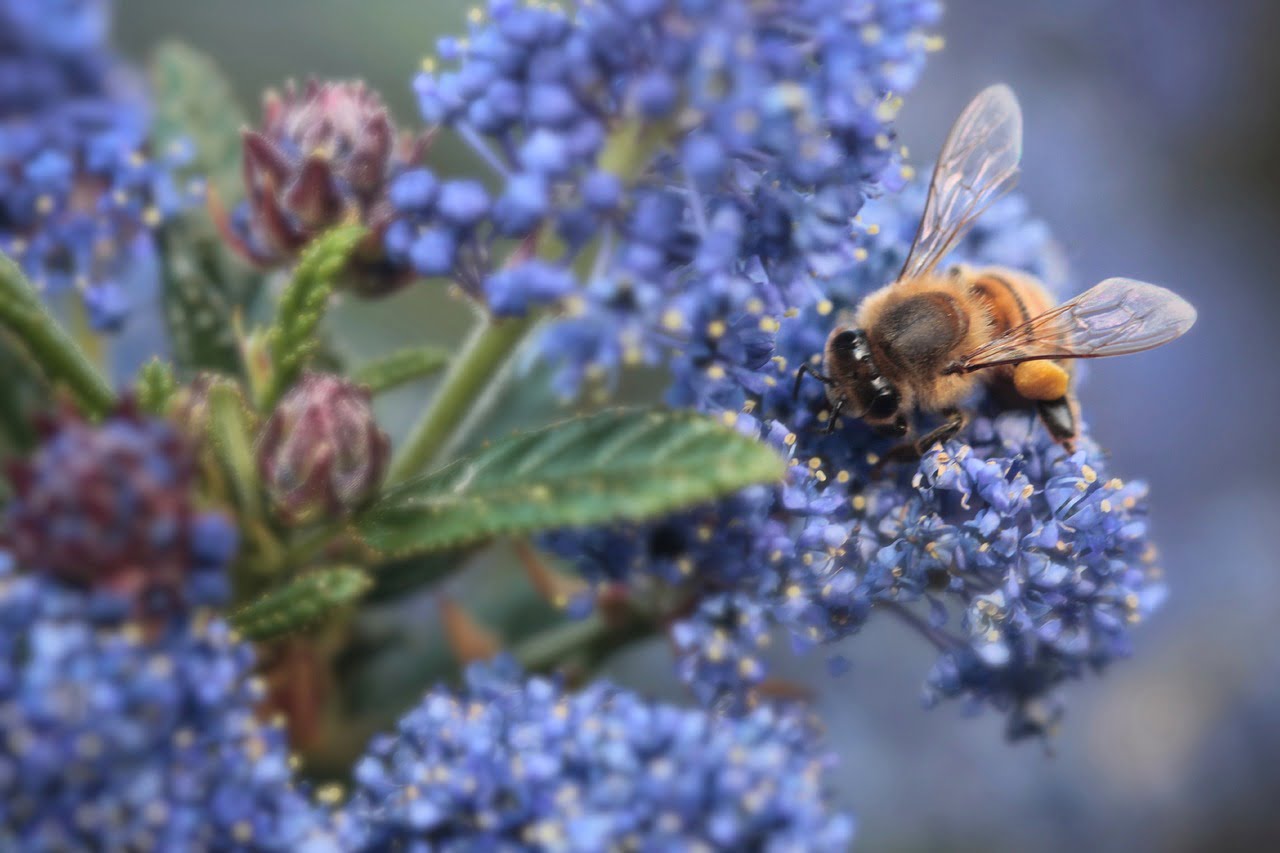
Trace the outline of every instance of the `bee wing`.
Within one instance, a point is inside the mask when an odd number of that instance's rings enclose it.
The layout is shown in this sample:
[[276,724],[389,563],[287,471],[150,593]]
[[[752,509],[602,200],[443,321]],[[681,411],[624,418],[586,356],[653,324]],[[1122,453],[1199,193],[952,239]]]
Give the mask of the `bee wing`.
[[1093,358],[1128,354],[1150,349],[1171,341],[1185,333],[1195,323],[1197,312],[1190,304],[1169,290],[1150,284],[1126,278],[1112,278],[1103,281],[1077,297],[1034,318],[962,357],[950,372],[966,372],[992,366],[1041,359]]
[[1022,116],[1016,96],[1008,86],[1001,84],[989,87],[977,95],[964,110],[950,131],[934,170],[923,216],[899,280],[914,278],[929,272],[946,256],[987,208],[1014,186],[1019,168],[1022,144]]

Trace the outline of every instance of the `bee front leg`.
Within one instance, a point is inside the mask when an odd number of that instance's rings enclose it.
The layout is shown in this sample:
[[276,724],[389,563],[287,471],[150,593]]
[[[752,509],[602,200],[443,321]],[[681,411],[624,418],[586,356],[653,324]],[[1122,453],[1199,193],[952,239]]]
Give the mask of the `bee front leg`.
[[922,456],[930,450],[935,444],[944,443],[952,438],[966,425],[968,418],[967,414],[959,409],[947,409],[942,412],[946,422],[923,436],[914,445],[918,455]]

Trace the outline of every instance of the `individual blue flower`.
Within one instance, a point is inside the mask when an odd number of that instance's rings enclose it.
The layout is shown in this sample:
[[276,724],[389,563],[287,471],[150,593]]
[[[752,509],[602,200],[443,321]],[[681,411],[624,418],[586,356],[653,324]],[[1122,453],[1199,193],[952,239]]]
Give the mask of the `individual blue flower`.
[[572,694],[544,677],[523,678],[504,662],[470,669],[467,691],[459,696],[437,688],[400,721],[396,734],[378,737],[355,769],[356,786],[345,816],[354,849],[557,849],[588,852],[614,846],[646,850],[688,849],[845,850],[852,838],[852,821],[830,809],[823,774],[832,759],[815,745],[811,722],[798,712],[760,708],[739,719],[713,717],[704,711],[652,704],[600,681]]
[[292,784],[288,750],[281,725],[258,723],[255,715],[264,692],[252,675],[252,648],[237,641],[223,621],[197,614],[160,625],[130,621],[98,606],[95,596],[69,588],[47,574],[19,574],[8,555],[0,554],[0,731],[0,847],[7,849],[197,849],[328,852],[338,850],[328,815]]

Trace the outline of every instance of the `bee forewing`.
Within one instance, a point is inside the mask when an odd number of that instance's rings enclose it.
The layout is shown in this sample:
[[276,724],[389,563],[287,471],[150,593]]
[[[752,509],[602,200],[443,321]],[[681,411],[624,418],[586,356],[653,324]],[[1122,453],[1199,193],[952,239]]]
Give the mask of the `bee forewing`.
[[1153,348],[1176,339],[1192,327],[1197,317],[1195,308],[1176,294],[1162,287],[1126,278],[1110,278],[1080,295],[1019,326],[962,358],[960,364],[965,371],[1036,359],[1094,358],[1130,354]]
[[1008,86],[1000,84],[985,89],[970,102],[951,129],[935,167],[922,220],[899,279],[916,278],[931,271],[954,247],[981,214],[997,199],[1013,187],[1019,167],[1022,144],[1022,116],[1016,96]]

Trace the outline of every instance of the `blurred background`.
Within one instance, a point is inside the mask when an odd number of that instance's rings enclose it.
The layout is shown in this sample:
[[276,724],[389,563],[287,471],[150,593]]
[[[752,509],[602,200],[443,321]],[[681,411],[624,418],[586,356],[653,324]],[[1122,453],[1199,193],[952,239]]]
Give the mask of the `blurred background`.
[[[931,652],[894,625],[879,625],[847,644],[853,671],[832,683],[820,661],[781,657],[774,667],[820,688],[819,703],[842,761],[838,795],[860,818],[862,850],[1280,850],[1280,567],[1273,525],[1280,517],[1280,374],[1277,370],[1280,256],[1280,53],[1275,47],[1280,5],[1266,0],[954,0],[943,25],[947,48],[934,56],[902,114],[901,135],[917,164],[931,161],[957,111],[980,87],[1003,79],[1019,92],[1027,121],[1022,191],[1066,247],[1078,286],[1123,274],[1170,286],[1200,307],[1199,325],[1175,347],[1095,366],[1081,395],[1095,437],[1112,451],[1117,475],[1147,478],[1172,596],[1158,617],[1138,632],[1136,658],[1068,690],[1068,716],[1050,754],[1034,743],[1008,746],[997,718],[962,719],[957,706],[921,711],[916,700]],[[455,0],[230,0],[204,4],[127,0],[119,4],[117,39],[126,52],[140,59],[164,36],[178,36],[218,58],[251,111],[262,88],[292,76],[363,77],[380,90],[407,126],[417,121],[409,81],[438,34],[463,30],[466,4]],[[440,299],[423,313],[385,306],[348,306],[341,316],[356,354],[384,350],[391,339],[459,336],[467,323],[463,306]],[[640,651],[614,663],[615,677],[675,697],[665,653]],[[464,168],[465,153],[445,146],[435,154],[442,168]]]

